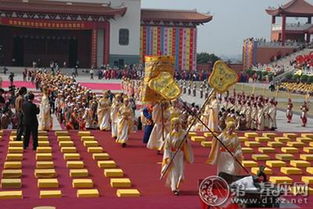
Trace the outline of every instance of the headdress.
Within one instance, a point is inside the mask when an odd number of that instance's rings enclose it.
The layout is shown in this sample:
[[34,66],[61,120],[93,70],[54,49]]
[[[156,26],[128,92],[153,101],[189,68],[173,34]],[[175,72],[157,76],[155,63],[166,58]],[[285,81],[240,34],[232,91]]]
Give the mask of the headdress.
[[225,121],[226,127],[227,129],[235,127],[235,123],[236,123],[235,119],[231,117],[228,117]]

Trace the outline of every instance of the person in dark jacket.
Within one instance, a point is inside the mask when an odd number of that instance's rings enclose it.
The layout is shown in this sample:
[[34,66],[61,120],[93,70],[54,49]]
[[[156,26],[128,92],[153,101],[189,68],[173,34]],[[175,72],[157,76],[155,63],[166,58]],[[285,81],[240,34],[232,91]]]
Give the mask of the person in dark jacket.
[[26,149],[28,147],[30,138],[30,134],[32,135],[33,145],[33,150],[36,150],[38,145],[38,126],[37,113],[38,115],[40,111],[39,107],[34,104],[33,101],[35,97],[33,93],[29,93],[27,101],[24,102],[22,107],[23,115],[24,115],[23,119],[25,130],[25,134],[23,143],[24,145],[24,149]]

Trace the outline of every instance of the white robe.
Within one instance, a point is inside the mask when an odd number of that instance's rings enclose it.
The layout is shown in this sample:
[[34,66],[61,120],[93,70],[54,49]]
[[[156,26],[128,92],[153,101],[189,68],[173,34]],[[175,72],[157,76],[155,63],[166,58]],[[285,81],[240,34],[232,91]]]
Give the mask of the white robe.
[[48,97],[44,94],[41,101],[40,105],[39,122],[38,130],[43,130],[47,131],[51,130],[52,126],[52,118],[50,112],[50,105]]

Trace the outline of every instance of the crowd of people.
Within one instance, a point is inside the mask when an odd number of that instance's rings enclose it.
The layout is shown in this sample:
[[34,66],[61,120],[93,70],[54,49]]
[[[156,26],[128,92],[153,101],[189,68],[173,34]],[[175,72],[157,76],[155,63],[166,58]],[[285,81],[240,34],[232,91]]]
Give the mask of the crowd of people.
[[282,82],[278,87],[280,91],[286,91],[292,93],[307,95],[313,96],[313,84],[307,83],[298,83]]

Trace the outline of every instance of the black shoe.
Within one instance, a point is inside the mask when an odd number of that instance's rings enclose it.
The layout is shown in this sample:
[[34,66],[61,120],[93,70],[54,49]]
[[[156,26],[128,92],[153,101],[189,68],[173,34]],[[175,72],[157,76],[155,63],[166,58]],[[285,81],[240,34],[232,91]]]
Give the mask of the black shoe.
[[179,191],[175,190],[177,191],[173,191],[173,193],[175,196],[179,196]]
[[126,143],[123,143],[122,146],[124,149],[126,147]]
[[25,151],[28,147],[24,146],[23,147]]
[[36,151],[37,149],[37,147],[33,147],[33,150]]

